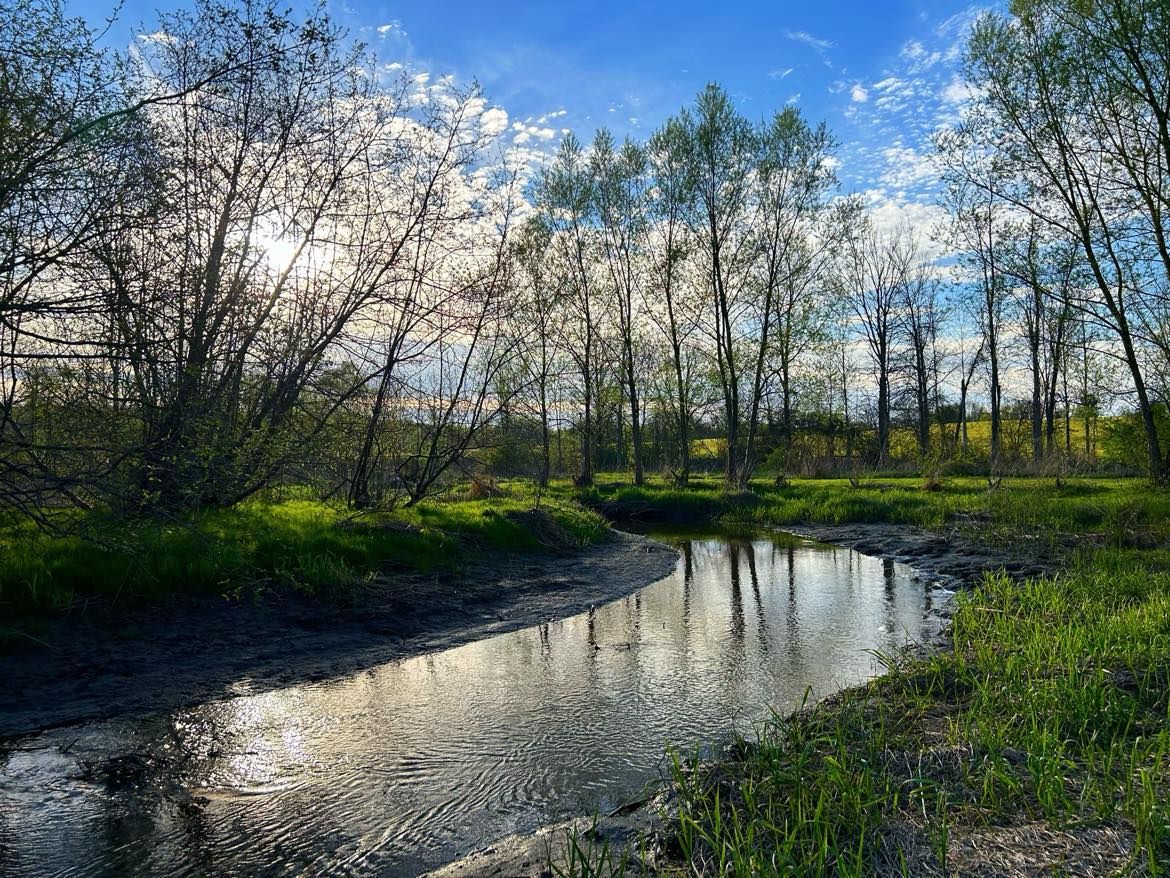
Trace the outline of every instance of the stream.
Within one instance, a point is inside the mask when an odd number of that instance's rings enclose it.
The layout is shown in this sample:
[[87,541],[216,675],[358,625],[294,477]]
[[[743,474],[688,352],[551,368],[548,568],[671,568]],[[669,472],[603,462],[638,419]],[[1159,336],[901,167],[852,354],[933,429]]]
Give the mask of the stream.
[[881,672],[874,654],[937,634],[948,592],[897,563],[785,536],[654,535],[678,546],[682,554],[675,573],[641,591],[583,614],[442,651],[388,663],[337,679],[211,702],[168,713],[129,716],[59,729],[0,743],[0,875],[309,874],[416,875],[500,838],[583,813],[606,812],[639,795],[664,775],[667,745],[689,751],[737,731],[747,734],[772,710],[785,712]]

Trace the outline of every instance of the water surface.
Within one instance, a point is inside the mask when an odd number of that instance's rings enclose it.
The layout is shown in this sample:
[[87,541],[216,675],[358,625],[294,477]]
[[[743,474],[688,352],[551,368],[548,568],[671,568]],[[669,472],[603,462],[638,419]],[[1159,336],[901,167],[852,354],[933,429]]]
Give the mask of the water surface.
[[624,599],[573,617],[432,654],[384,664],[340,679],[218,701],[170,713],[131,717],[60,729],[0,746],[0,875],[325,874],[416,875],[505,835],[581,813],[610,810],[661,777],[664,746],[693,747],[799,705],[807,691],[820,698],[878,672],[873,652],[928,638],[939,625],[934,606],[942,595],[902,566],[847,550],[783,538],[736,539],[712,536],[676,538],[683,555],[675,574]]

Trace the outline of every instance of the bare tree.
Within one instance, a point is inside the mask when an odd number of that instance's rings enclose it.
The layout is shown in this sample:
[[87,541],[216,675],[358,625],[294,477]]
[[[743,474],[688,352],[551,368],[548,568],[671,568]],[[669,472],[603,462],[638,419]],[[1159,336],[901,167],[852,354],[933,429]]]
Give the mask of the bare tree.
[[850,305],[861,331],[872,366],[877,389],[877,461],[884,464],[889,457],[891,424],[891,379],[897,331],[897,311],[906,279],[909,260],[905,235],[900,232],[891,236],[875,229],[868,218],[863,218],[842,246],[839,274],[843,294]]
[[727,452],[724,482],[729,490],[746,485],[745,448],[741,433],[743,414],[741,395],[747,370],[740,344],[740,321],[750,289],[750,273],[757,252],[748,224],[752,213],[752,178],[758,154],[757,136],[750,123],[736,112],[727,93],[712,83],[697,96],[692,110],[683,111],[678,120],[686,135],[691,180],[695,188],[690,220],[702,271],[706,279],[711,312],[709,327],[718,381],[722,393]]
[[[359,326],[347,328],[344,338],[350,356],[369,367],[362,373],[362,386],[375,386],[349,489],[350,503],[361,508],[377,501],[385,490],[394,452],[381,441],[387,418],[392,412],[394,395],[400,388],[400,371],[426,361],[440,339],[435,329],[447,295],[438,278],[449,275],[461,227],[481,219],[465,176],[488,142],[477,117],[484,101],[477,87],[462,91],[441,86],[442,90],[410,117],[400,110],[387,115],[367,156],[356,228],[349,233],[351,254],[344,278],[365,292],[366,303]],[[371,484],[376,473],[380,484]]]
[[635,355],[642,303],[648,232],[648,164],[645,149],[627,139],[618,149],[607,129],[598,132],[593,144],[590,163],[593,180],[593,193],[607,275],[616,300],[620,362],[625,400],[629,407],[634,483],[641,486],[644,481],[642,421],[639,399],[638,361]]
[[534,199],[542,220],[551,231],[550,268],[565,294],[563,300],[570,316],[563,324],[566,346],[576,366],[582,388],[582,418],[579,431],[581,450],[580,472],[575,482],[583,486],[592,484],[594,469],[594,411],[597,394],[597,371],[599,363],[602,304],[597,297],[593,267],[596,244],[590,219],[593,202],[592,181],[582,147],[572,134],[564,137],[552,166],[544,168],[534,189]]
[[677,434],[677,464],[674,474],[675,484],[686,485],[690,475],[690,433],[694,407],[693,379],[694,375],[693,341],[697,328],[697,320],[685,295],[685,263],[689,239],[686,221],[690,195],[693,190],[691,176],[692,170],[687,157],[687,133],[680,120],[672,119],[652,135],[648,145],[648,157],[653,181],[650,232],[652,250],[650,269],[656,295],[651,298],[660,305],[649,304],[648,313],[667,343],[673,380],[671,399]]
[[527,341],[521,352],[529,384],[535,390],[537,415],[540,422],[541,452],[538,482],[541,487],[547,486],[551,470],[551,421],[553,384],[556,379],[560,354],[558,343],[561,332],[557,324],[560,314],[557,294],[550,281],[547,263],[550,236],[547,228],[537,217],[526,224],[514,245],[523,285],[522,297],[516,308],[517,319],[516,336]]
[[899,293],[899,329],[906,342],[906,357],[911,383],[911,394],[915,411],[916,435],[919,454],[924,457],[931,452],[931,433],[932,411],[937,399],[938,338],[945,316],[940,297],[940,280],[932,265],[923,258],[916,241],[911,238],[905,242],[905,262],[901,270],[904,274]]

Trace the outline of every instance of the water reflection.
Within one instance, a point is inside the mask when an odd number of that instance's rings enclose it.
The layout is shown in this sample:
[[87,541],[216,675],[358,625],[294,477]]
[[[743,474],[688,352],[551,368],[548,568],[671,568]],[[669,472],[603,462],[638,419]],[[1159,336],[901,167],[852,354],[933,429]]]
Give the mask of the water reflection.
[[343,679],[207,704],[173,714],[126,719],[45,733],[0,756],[0,874],[173,874],[290,873],[415,874],[510,832],[527,830],[570,814],[612,808],[658,777],[665,742],[690,746],[799,703],[808,687],[819,697],[874,673],[872,650],[888,650],[929,633],[929,595],[905,568],[844,550],[763,539],[683,539],[676,574],[628,598],[570,618],[423,657],[387,664]]

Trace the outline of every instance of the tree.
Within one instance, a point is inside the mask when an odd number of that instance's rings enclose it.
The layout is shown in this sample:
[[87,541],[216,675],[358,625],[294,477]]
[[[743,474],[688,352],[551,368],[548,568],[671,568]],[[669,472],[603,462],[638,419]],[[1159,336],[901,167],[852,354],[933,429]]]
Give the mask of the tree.
[[[104,458],[117,453],[96,430],[94,448],[78,449],[91,435],[81,429],[75,441],[44,435],[46,394],[36,395],[49,384],[63,388],[59,354],[67,351],[73,364],[107,357],[85,343],[107,341],[108,321],[96,320],[101,328],[96,338],[82,333],[80,324],[61,329],[69,314],[84,318],[100,310],[101,302],[92,285],[70,282],[70,274],[80,253],[126,228],[122,203],[135,200],[153,171],[138,115],[149,103],[175,95],[152,94],[136,100],[121,60],[98,47],[99,37],[81,19],[69,18],[58,0],[20,0],[5,9],[5,25],[0,31],[0,503],[38,517],[40,509],[66,500],[86,506],[94,499],[90,484],[108,465]],[[95,379],[103,369],[84,368]]]
[[595,244],[590,218],[593,202],[593,184],[581,144],[569,133],[562,141],[552,165],[542,170],[533,191],[535,207],[552,234],[551,268],[564,294],[563,302],[570,313],[564,324],[566,346],[576,366],[582,389],[582,419],[579,430],[581,449],[580,473],[576,480],[582,486],[592,484],[594,468],[594,410],[597,394],[597,371],[599,363],[601,304],[597,299],[593,273]]
[[741,434],[742,409],[741,394],[745,374],[740,341],[740,319],[750,287],[750,271],[755,258],[754,243],[747,225],[751,217],[752,178],[758,152],[757,136],[750,123],[736,112],[727,93],[712,83],[698,94],[692,110],[682,112],[678,123],[686,133],[689,174],[695,188],[690,220],[702,271],[706,281],[710,311],[709,333],[713,345],[718,384],[722,392],[727,451],[724,482],[729,490],[746,485],[745,448]]
[[600,129],[594,141],[590,160],[594,198],[608,278],[615,296],[620,350],[620,365],[630,417],[634,482],[640,486],[644,481],[642,425],[639,398],[637,363],[635,354],[643,290],[648,228],[648,168],[645,150],[628,139],[617,149],[608,130]]
[[694,403],[694,370],[692,340],[697,327],[697,320],[684,293],[689,239],[686,221],[690,195],[693,191],[692,168],[688,161],[687,130],[679,119],[670,119],[650,138],[647,153],[652,179],[649,232],[651,253],[649,271],[653,281],[658,308],[651,303],[647,310],[666,341],[673,382],[670,404],[676,425],[677,463],[674,475],[675,484],[686,485],[690,474],[690,432]]
[[837,182],[827,161],[833,142],[825,126],[811,127],[791,105],[778,113],[758,133],[760,156],[754,177],[758,191],[756,224],[760,254],[759,279],[763,297],[751,319],[758,325],[744,456],[740,469],[743,487],[756,462],[755,448],[761,407],[767,390],[766,379],[774,372],[779,375],[782,390],[784,439],[787,446],[791,445],[794,366],[797,358],[817,336],[812,316],[819,309],[814,292],[823,278],[831,254],[845,227],[837,214],[825,226],[818,223],[825,211],[825,195]]
[[906,263],[903,270],[905,274],[899,290],[899,328],[906,345],[908,371],[911,378],[911,394],[916,416],[916,435],[919,453],[924,458],[930,453],[932,410],[937,402],[938,337],[943,326],[944,312],[940,299],[940,281],[932,266],[922,258],[916,241],[910,238],[906,242]]
[[391,481],[402,484],[395,458],[399,450],[386,443],[385,431],[395,397],[404,390],[403,370],[428,369],[441,341],[438,326],[451,326],[444,310],[451,302],[450,288],[461,286],[451,275],[461,269],[455,254],[461,254],[462,228],[475,223],[483,231],[483,208],[476,206],[478,192],[466,175],[488,141],[476,115],[484,100],[477,86],[464,91],[447,87],[407,120],[398,105],[390,106],[363,163],[363,188],[356,203],[355,227],[347,232],[346,260],[330,265],[365,295],[362,327],[345,331],[345,342],[364,365],[358,388],[375,386],[349,486],[349,503],[361,509],[381,500]]
[[992,155],[999,171],[981,184],[995,196],[1050,227],[1054,235],[1077,244],[1083,255],[1095,295],[1081,302],[1114,332],[1130,374],[1145,436],[1150,477],[1161,482],[1164,471],[1161,446],[1135,325],[1149,300],[1142,278],[1156,264],[1164,284],[1170,264],[1164,233],[1170,135],[1165,36],[1168,12],[1161,4],[1118,2],[1083,4],[1060,0],[1032,0],[1014,5],[1012,18],[993,13],[980,18],[970,40],[965,69],[977,97],[961,133],[978,153]]
[[1061,373],[1067,357],[1068,336],[1072,317],[1072,295],[1076,281],[1077,263],[1075,249],[1060,242],[1044,241],[1042,226],[1033,219],[1007,241],[1004,270],[1015,282],[1014,296],[1022,321],[1032,381],[1030,418],[1033,461],[1038,462],[1055,451],[1055,420]]
[[892,235],[876,230],[868,217],[861,219],[845,241],[838,270],[843,296],[850,304],[860,329],[872,366],[877,389],[877,462],[884,464],[889,457],[891,422],[891,376],[897,325],[896,318],[910,263],[907,233],[903,230]]
[[504,173],[504,179],[472,201],[484,204],[484,223],[463,223],[450,252],[457,255],[445,272],[431,274],[427,281],[437,287],[442,304],[433,311],[428,331],[434,340],[428,357],[402,382],[406,440],[396,456],[394,469],[407,494],[407,505],[414,505],[432,493],[448,470],[460,467],[490,425],[509,405],[512,391],[500,379],[517,354],[518,340],[502,330],[510,324],[515,297],[510,244],[517,207],[514,190],[515,174]]

